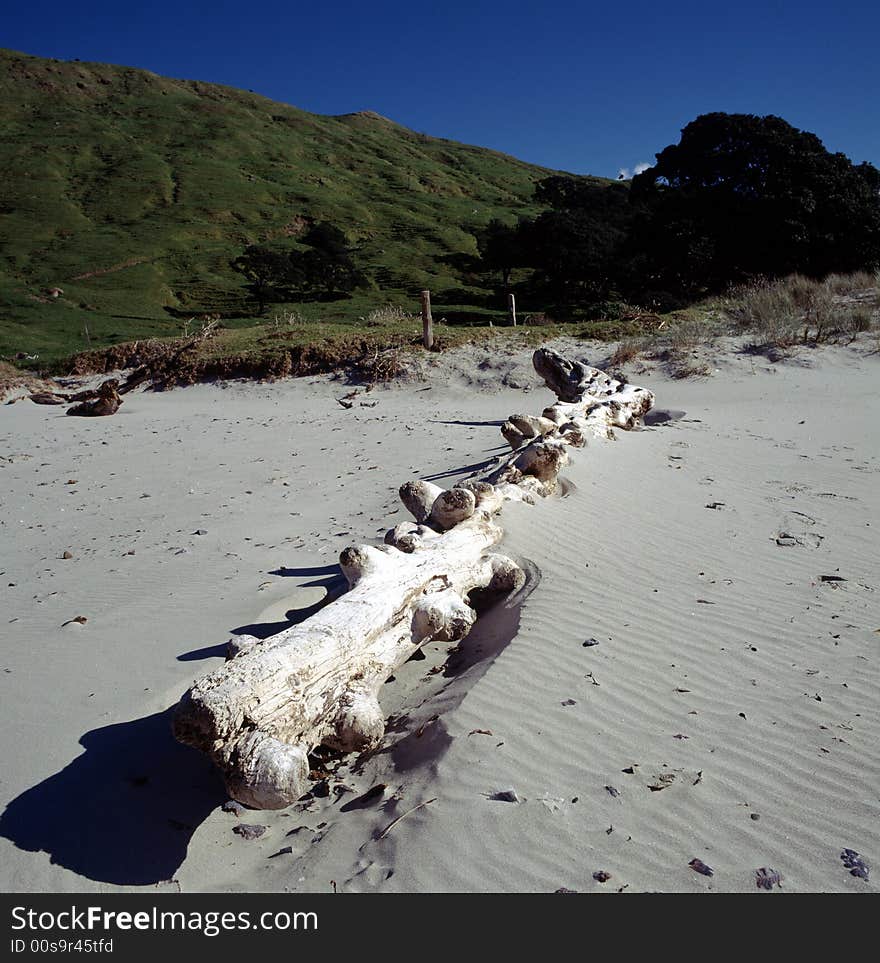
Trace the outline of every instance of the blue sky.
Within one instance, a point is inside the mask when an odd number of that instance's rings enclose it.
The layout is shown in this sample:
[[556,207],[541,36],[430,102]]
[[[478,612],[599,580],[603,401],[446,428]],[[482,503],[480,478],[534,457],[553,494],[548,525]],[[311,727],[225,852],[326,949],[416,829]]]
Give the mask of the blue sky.
[[820,136],[828,148],[880,166],[880,56],[880,3],[858,2],[690,2],[573,3],[461,2],[278,2],[271,0],[130,4],[100,0],[30,0],[7,5],[0,24],[0,46],[48,57],[100,61],[143,67],[165,75],[226,83],[324,114],[371,109],[422,132],[491,147],[548,167],[610,176],[652,161],[655,153],[678,140],[680,129],[699,114],[715,110],[777,115]]

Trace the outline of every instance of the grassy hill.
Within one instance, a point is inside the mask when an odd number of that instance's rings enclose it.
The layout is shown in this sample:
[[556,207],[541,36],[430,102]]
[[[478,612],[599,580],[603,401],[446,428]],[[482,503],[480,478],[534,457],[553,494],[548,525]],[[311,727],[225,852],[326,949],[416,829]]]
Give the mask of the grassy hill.
[[460,255],[476,253],[473,232],[496,216],[509,221],[533,211],[533,184],[550,172],[493,151],[425,136],[369,112],[334,117],[315,115],[242,90],[205,83],[164,78],[147,71],[109,65],[50,60],[0,50],[0,357],[23,351],[49,361],[83,349],[137,338],[177,335],[188,317],[219,313],[226,328],[256,324],[254,303],[228,261],[253,242],[293,245],[311,221],[328,220],[344,230],[372,287],[345,301],[311,303],[299,309],[311,319],[348,323],[388,300],[411,304],[421,287],[431,288],[438,312],[465,318],[494,310],[484,278],[468,274]]

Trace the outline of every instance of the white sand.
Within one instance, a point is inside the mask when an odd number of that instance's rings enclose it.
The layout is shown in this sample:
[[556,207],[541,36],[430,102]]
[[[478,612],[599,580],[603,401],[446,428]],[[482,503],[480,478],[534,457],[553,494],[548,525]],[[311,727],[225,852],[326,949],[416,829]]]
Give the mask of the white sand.
[[[573,454],[567,497],[505,509],[506,550],[539,570],[521,603],[487,614],[444,672],[448,644],[431,645],[426,660],[408,663],[382,693],[383,707],[394,716],[383,753],[342,765],[331,782],[354,790],[279,813],[249,813],[238,820],[269,827],[255,842],[234,836],[220,781],[207,759],[172,742],[166,713],[196,676],[219,664],[227,637],[257,622],[268,633],[340,589],[335,557],[346,544],[377,539],[398,519],[397,485],[471,466],[503,449],[498,423],[514,410],[537,412],[552,399],[529,369],[528,356],[469,349],[444,360],[422,383],[374,390],[347,412],[335,402],[348,388],[327,378],[129,395],[115,419],[80,420],[25,401],[0,409],[0,585],[3,591],[0,888],[17,891],[115,890],[127,886],[176,891],[339,890],[590,891],[755,891],[754,870],[778,870],[786,891],[874,891],[877,883],[849,876],[838,856],[845,846],[879,860],[880,608],[876,533],[880,524],[880,358],[856,347],[817,351],[776,365],[728,352],[711,379],[672,381],[656,367],[628,373],[685,416]],[[379,781],[388,785],[384,800],[357,809],[346,804]],[[374,839],[395,817],[430,798],[380,840]],[[694,856],[715,868],[711,879],[688,868]],[[489,800],[488,795],[514,788],[520,803]]]

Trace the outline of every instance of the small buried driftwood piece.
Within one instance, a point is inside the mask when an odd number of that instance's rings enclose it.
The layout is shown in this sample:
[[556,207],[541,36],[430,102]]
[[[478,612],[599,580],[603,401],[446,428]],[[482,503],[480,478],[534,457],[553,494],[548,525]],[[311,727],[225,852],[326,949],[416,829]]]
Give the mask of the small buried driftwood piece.
[[119,384],[115,379],[109,379],[101,384],[97,392],[97,400],[84,400],[68,409],[66,415],[92,417],[109,416],[115,414],[123,402],[118,392]]
[[468,599],[471,593],[506,595],[524,584],[524,572],[509,558],[489,551],[504,535],[495,518],[505,501],[534,501],[554,491],[559,471],[568,459],[566,447],[583,445],[588,434],[613,437],[612,427],[632,428],[653,404],[651,392],[615,381],[601,371],[571,362],[547,348],[534,353],[534,367],[561,399],[538,417],[513,415],[501,431],[516,450],[480,478],[467,479],[447,491],[426,481],[409,481],[399,488],[401,500],[415,521],[401,523],[387,533],[384,546],[347,547],[339,559],[350,588],[345,594],[306,621],[265,640],[242,637],[230,644],[227,664],[198,680],[179,702],[173,729],[179,741],[207,752],[222,771],[231,797],[254,808],[277,809],[290,805],[308,790],[308,752],[321,743],[346,752],[376,747],[384,737],[384,716],[377,696],[383,682],[422,645],[433,640],[458,641],[468,634],[477,617]]
[[60,405],[75,402],[80,402],[68,409],[67,414],[86,416],[105,416],[115,414],[119,407],[123,402],[120,396],[143,381],[144,377],[134,378],[139,373],[135,372],[122,387],[116,379],[107,379],[98,388],[85,389],[76,393],[69,393],[45,390],[36,392],[29,395],[30,400],[39,405]]

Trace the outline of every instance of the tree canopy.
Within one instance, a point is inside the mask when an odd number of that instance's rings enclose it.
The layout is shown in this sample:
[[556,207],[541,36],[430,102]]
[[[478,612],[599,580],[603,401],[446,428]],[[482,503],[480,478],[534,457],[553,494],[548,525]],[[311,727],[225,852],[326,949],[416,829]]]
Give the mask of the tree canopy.
[[486,227],[476,235],[477,245],[480,256],[486,268],[500,276],[502,292],[506,295],[510,287],[510,280],[513,269],[526,263],[526,254],[523,243],[523,235],[519,225],[513,226],[493,218]]
[[244,276],[253,295],[258,304],[258,308],[261,314],[269,302],[285,300],[289,294],[294,278],[288,252],[280,251],[259,245],[251,245],[240,255],[231,262],[231,267]]
[[290,254],[292,267],[302,293],[307,295],[321,290],[326,297],[338,293],[346,294],[365,283],[365,278],[355,267],[351,251],[343,231],[328,222],[322,221],[313,226],[302,238],[302,242],[310,246],[310,250],[304,252],[296,251]]
[[230,263],[232,268],[243,275],[262,313],[268,303],[299,300],[317,296],[330,297],[339,294],[346,294],[365,283],[366,279],[356,268],[344,234],[340,229],[327,222],[318,222],[307,231],[301,240],[309,249],[277,249],[261,245],[252,245]]
[[680,141],[658,153],[655,165],[632,179],[632,201],[641,210],[629,249],[644,260],[644,271],[679,287],[689,274],[691,282],[710,286],[751,275],[777,276],[797,271],[816,276],[865,268],[880,260],[880,172],[870,164],[854,165],[844,154],[828,152],[817,135],[799,130],[777,116],[715,113],[700,116],[683,129]]
[[506,289],[513,266],[526,266],[533,272],[524,287],[546,304],[586,307],[621,293],[634,300],[672,304],[753,276],[780,276],[797,271],[815,277],[870,268],[880,263],[880,171],[868,163],[855,165],[842,153],[829,153],[816,135],[799,130],[778,117],[715,113],[700,116],[682,130],[680,141],[656,154],[656,163],[627,183],[605,183],[557,174],[538,183],[534,199],[548,209],[515,228],[493,222],[477,242],[486,267],[501,271]]
[[617,282],[619,252],[626,238],[632,213],[626,186],[614,183],[606,185],[589,181],[579,181],[554,175],[538,184],[535,199],[550,204],[550,209],[522,228],[523,244],[530,254],[527,262],[535,268],[534,286],[543,292],[548,302],[563,305],[583,304],[602,300],[610,295]]

